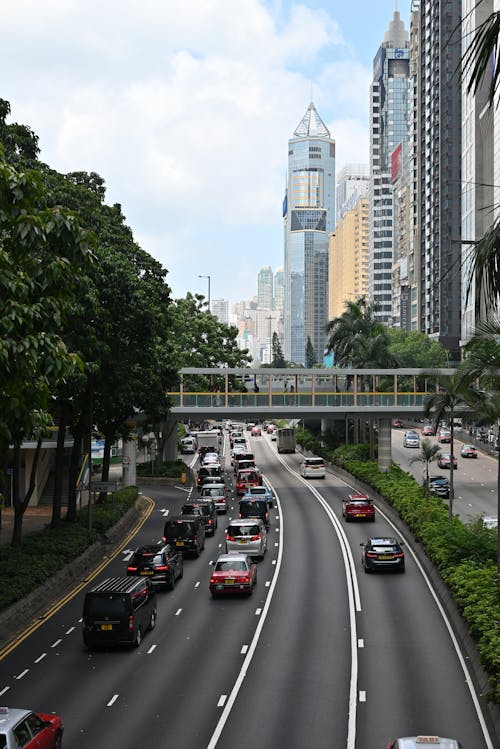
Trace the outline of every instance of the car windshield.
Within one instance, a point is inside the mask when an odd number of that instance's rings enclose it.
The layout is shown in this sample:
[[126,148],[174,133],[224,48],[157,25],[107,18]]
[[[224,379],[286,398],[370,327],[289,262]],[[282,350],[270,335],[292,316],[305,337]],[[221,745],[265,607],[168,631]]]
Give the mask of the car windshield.
[[242,515],[246,514],[251,516],[252,513],[262,514],[267,512],[267,504],[265,501],[257,500],[244,500],[240,502],[240,511]]
[[[211,513],[211,509],[209,504],[202,503],[197,505],[191,505],[198,508],[204,516],[209,516]],[[186,506],[189,507],[189,505]],[[183,513],[186,514],[188,513]]]
[[260,533],[260,529],[258,525],[247,525],[231,524],[228,528],[227,534],[234,537],[239,536],[244,537],[257,535]]
[[184,538],[192,536],[194,532],[194,525],[190,522],[183,521],[181,522],[175,522],[169,525],[167,529],[167,538],[170,539]]
[[323,466],[325,462],[321,459],[306,459],[305,464],[308,466]]
[[118,596],[110,593],[103,595],[87,595],[85,602],[85,612],[86,616],[99,617],[108,617],[119,616],[128,613],[127,600],[125,596]]
[[247,565],[244,560],[238,561],[239,560],[230,561],[221,561],[216,563],[215,570],[216,572],[225,571],[247,571]]
[[349,504],[358,506],[359,505],[365,505],[372,504],[372,500],[368,499],[350,499],[352,500],[348,500]]
[[216,486],[207,487],[202,489],[201,493],[201,497],[209,497],[224,496],[224,491],[223,487]]
[[133,557],[131,561],[137,565],[148,564],[163,564],[163,556],[161,553],[148,551],[144,551],[142,552],[137,552]]
[[269,492],[268,491],[265,487],[250,487],[249,493],[253,495],[265,495]]
[[394,544],[377,543],[372,545],[372,550],[378,553],[394,552],[397,551],[397,546]]

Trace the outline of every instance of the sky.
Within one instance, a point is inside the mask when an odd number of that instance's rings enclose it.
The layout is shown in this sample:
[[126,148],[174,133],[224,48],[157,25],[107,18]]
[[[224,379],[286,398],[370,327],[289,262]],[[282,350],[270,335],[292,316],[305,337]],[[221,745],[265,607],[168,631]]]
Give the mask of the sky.
[[[369,95],[373,59],[398,3],[394,0],[128,0],[4,0],[0,4],[0,25],[3,31],[0,49],[0,97],[11,102],[11,121],[29,125],[40,138],[40,159],[60,172],[95,171],[106,181],[106,203],[119,203],[137,242],[166,268],[173,298],[183,297],[189,291],[207,296],[209,274],[212,299],[246,300],[257,294],[257,274],[263,266],[283,267],[283,224],[281,214],[287,167],[288,142],[312,99],[336,143],[336,171],[349,162],[368,163]],[[399,10],[408,29],[410,0],[399,0]]]

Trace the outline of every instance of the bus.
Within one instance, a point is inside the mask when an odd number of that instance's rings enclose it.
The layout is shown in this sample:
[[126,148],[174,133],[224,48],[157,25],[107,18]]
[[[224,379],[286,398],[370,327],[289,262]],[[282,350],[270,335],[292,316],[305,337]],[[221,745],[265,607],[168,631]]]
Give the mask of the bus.
[[276,433],[277,439],[277,449],[278,453],[295,453],[296,447],[296,443],[295,430],[292,428],[279,428]]

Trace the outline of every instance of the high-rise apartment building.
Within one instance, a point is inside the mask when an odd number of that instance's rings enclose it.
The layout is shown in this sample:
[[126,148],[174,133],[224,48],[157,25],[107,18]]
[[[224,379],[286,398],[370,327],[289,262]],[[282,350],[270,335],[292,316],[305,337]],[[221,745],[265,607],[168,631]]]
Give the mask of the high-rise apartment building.
[[342,219],[346,211],[352,210],[360,198],[368,196],[369,190],[369,168],[368,164],[356,164],[352,163],[344,166],[338,173],[337,177],[336,200],[336,223],[338,224]]
[[379,307],[376,318],[382,322],[391,323],[392,316],[393,216],[393,200],[391,178],[391,155],[398,144],[407,142],[409,120],[408,93],[409,61],[409,37],[399,13],[395,11],[373,63],[373,80],[370,92],[370,299]]
[[288,171],[287,190],[284,205],[285,242],[284,351],[286,360],[305,364],[305,354],[308,338],[312,343],[317,361],[322,359],[326,337],[325,328],[328,318],[328,236],[335,227],[335,142],[312,102],[288,143]]
[[284,308],[284,272],[283,268],[278,268],[274,275],[274,308],[282,313]]
[[367,197],[360,197],[353,209],[346,212],[329,239],[329,320],[340,316],[345,310],[344,302],[349,301],[354,301],[362,297],[368,297],[369,285],[369,202]]
[[419,161],[418,167],[419,265],[419,329],[440,342],[451,351],[452,359],[458,360],[461,329],[461,203],[462,198],[461,155],[461,39],[462,0],[421,0],[412,7],[418,14],[418,94],[417,98],[418,146]]
[[263,309],[271,310],[274,305],[273,272],[271,266],[266,266],[261,269],[258,275],[258,299],[257,304],[258,308]]
[[212,299],[211,302],[211,311],[214,316],[217,317],[220,322],[225,324],[229,324],[229,304],[227,300],[223,299]]

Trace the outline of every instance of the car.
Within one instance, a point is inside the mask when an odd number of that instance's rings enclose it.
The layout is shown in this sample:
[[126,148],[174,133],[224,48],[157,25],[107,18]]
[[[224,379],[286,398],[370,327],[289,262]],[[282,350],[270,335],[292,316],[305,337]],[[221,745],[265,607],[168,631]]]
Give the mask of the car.
[[170,590],[174,589],[176,580],[183,576],[183,556],[178,550],[169,544],[154,544],[140,546],[134,551],[127,564],[126,571],[127,576],[133,576],[146,577],[154,585],[162,586]]
[[274,496],[271,490],[265,485],[255,486],[249,487],[246,493],[242,498],[243,499],[248,497],[252,498],[255,497],[259,498],[263,498],[267,501],[268,507],[272,507],[274,502]]
[[463,444],[461,448],[460,453],[461,457],[466,458],[477,458],[478,454],[477,450],[475,446],[470,444]]
[[498,517],[496,516],[486,516],[482,517],[483,526],[489,529],[493,530],[498,528]]
[[240,461],[249,461],[250,463],[244,467],[255,466],[255,461],[254,454],[246,449],[247,450],[234,453],[232,459],[235,475],[240,467]]
[[198,515],[185,515],[170,517],[166,520],[164,528],[163,541],[171,543],[176,548],[182,551],[183,556],[190,554],[198,557],[205,545],[205,524],[203,518]]
[[220,595],[235,594],[252,594],[257,581],[257,568],[256,564],[252,562],[248,556],[241,554],[232,553],[219,556],[214,566],[210,579],[210,591],[213,597]]
[[218,484],[211,484],[202,486],[199,498],[202,500],[209,499],[214,502],[217,513],[227,513],[227,499],[226,488],[224,484],[220,483]]
[[365,494],[350,494],[347,498],[343,500],[342,513],[346,521],[347,522],[356,519],[375,521],[375,509],[373,501]]
[[206,535],[214,536],[218,525],[217,516],[217,509],[213,500],[205,497],[200,499],[199,501],[191,500],[183,505],[181,509],[181,515],[197,514],[199,513],[203,519],[205,526],[205,531]]
[[397,739],[387,744],[386,749],[424,749],[427,747],[433,747],[439,749],[463,749],[463,745],[455,739],[446,738],[433,735],[419,735],[421,736],[406,737]]
[[270,522],[269,519],[268,505],[265,498],[261,498],[251,497],[251,499],[247,493],[239,502],[239,517],[243,519],[246,518],[258,518],[262,520],[266,528],[269,529]]
[[0,707],[0,745],[1,749],[51,749],[61,749],[62,745],[63,727],[61,717],[53,713],[34,712],[27,709],[18,708]]
[[260,426],[256,425],[251,429],[251,436],[261,436],[262,431]]
[[438,461],[438,468],[450,468],[452,462],[453,464],[453,468],[456,469],[458,465],[457,460],[455,457],[448,453],[443,453],[439,456]]
[[255,423],[253,422],[248,422],[246,426],[246,431],[250,431],[250,433],[255,426]]
[[435,476],[429,477],[428,483],[429,491],[430,493],[443,498],[449,498],[450,487],[448,478],[446,476],[439,475]]
[[267,549],[267,532],[264,523],[258,518],[249,518],[247,519],[237,519],[231,520],[226,530],[226,553],[243,553],[253,558],[256,557],[263,558]]
[[249,487],[262,485],[263,481],[262,475],[256,467],[238,471],[236,479],[236,491],[237,495],[242,495],[246,493]]
[[180,450],[182,454],[192,454],[196,452],[197,448],[197,442],[195,436],[187,436],[182,438],[180,442]]
[[414,430],[410,430],[405,432],[403,440],[403,446],[407,448],[418,448],[420,445],[420,439],[418,434]]
[[362,556],[362,564],[365,572],[368,573],[376,569],[395,570],[403,573],[405,570],[405,556],[402,547],[403,543],[392,537],[377,537],[375,538],[369,538],[367,541],[360,544],[363,549]]
[[197,476],[197,486],[199,487],[203,485],[206,478],[212,478],[216,479],[221,480],[222,472],[220,465],[214,464],[208,465],[202,465],[199,470]]
[[435,434],[435,429],[433,425],[431,424],[425,424],[422,428],[422,435],[427,437],[428,436],[434,436]]
[[391,426],[394,428],[402,428],[404,425],[402,420],[398,419],[393,419],[391,423]]
[[451,443],[451,433],[449,430],[445,429],[441,429],[438,434],[438,438],[437,438],[439,443]]
[[150,581],[144,577],[107,577],[85,593],[82,618],[82,635],[85,646],[91,649],[97,647],[124,644],[130,644],[138,648],[144,634],[155,627],[157,618],[156,594]]
[[310,457],[304,457],[299,466],[300,475],[305,478],[314,478],[325,479],[326,473],[326,465],[324,459],[316,456],[312,456]]
[[235,461],[234,466],[234,471],[235,475],[242,470],[251,469],[255,469],[255,460],[244,457],[240,457],[239,459]]
[[223,484],[224,482],[222,475],[211,475],[203,477],[201,484],[198,488],[200,492],[204,487]]

